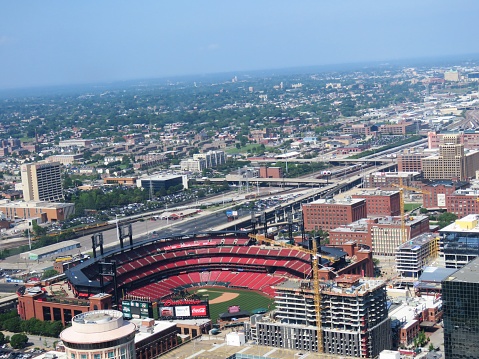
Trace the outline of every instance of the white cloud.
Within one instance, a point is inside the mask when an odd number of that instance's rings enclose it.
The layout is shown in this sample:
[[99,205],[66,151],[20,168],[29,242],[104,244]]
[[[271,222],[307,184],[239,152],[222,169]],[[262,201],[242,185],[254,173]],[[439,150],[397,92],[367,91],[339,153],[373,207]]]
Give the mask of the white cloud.
[[220,47],[219,44],[215,43],[211,43],[213,44],[209,44],[207,47],[208,50],[215,50],[219,48]]
[[11,42],[11,38],[7,37],[9,36],[4,35],[0,35],[0,45],[3,45],[8,43]]

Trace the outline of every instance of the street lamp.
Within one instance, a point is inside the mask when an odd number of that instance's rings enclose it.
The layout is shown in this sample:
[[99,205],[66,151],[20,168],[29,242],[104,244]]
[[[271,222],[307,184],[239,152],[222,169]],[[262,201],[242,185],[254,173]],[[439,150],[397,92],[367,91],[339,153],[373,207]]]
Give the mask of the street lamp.
[[119,224],[118,218],[118,214],[115,214],[116,220],[116,225],[117,235],[117,239],[121,238],[120,237]]
[[28,225],[27,229],[28,235],[29,251],[30,250],[32,249],[31,242],[30,227],[30,221],[28,221]]

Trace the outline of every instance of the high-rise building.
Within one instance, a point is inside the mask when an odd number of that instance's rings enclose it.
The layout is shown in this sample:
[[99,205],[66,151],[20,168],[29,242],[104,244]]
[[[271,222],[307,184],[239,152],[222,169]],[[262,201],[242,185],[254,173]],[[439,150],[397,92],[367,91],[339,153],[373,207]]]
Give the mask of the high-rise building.
[[422,158],[422,164],[423,176],[427,179],[435,179],[464,180],[475,177],[475,172],[479,167],[479,151],[464,151],[464,145],[460,143],[460,137],[457,135],[444,135],[439,146],[439,154]]
[[21,173],[24,199],[27,201],[43,201],[52,202],[64,200],[61,177],[61,164],[58,162],[44,163],[46,162],[38,162],[40,163],[23,164],[21,167]]
[[479,357],[479,343],[478,339],[479,327],[479,313],[478,309],[479,287],[479,259],[476,259],[452,274],[442,282],[442,295],[444,311],[443,317],[444,325],[444,337],[445,359],[474,359]]
[[[391,347],[391,326],[386,303],[386,291],[384,281],[362,278],[358,275],[341,275],[321,288],[321,325],[323,333],[323,348],[325,354],[331,354],[363,358],[370,358],[378,356],[381,351]],[[309,281],[288,280],[276,287],[274,321],[268,318],[260,319],[246,325],[250,339],[255,340],[261,345],[265,345],[300,350],[317,351],[317,331],[315,310],[312,285]]]

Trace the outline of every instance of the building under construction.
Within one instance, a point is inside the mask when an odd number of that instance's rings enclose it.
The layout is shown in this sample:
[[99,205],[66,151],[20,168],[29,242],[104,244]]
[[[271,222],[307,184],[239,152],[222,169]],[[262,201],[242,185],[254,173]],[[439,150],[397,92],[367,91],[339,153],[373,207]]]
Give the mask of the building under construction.
[[[384,349],[390,349],[392,344],[390,320],[388,316],[386,301],[386,287],[383,281],[364,278],[358,275],[344,275],[322,285],[321,292],[321,324],[323,341],[322,345],[324,353],[363,358],[374,358]],[[298,280],[289,280],[276,287],[275,303],[277,309],[268,317],[253,317],[251,322],[247,326],[248,335],[259,344],[298,350],[311,351],[317,351],[317,330],[313,291],[310,281]]]

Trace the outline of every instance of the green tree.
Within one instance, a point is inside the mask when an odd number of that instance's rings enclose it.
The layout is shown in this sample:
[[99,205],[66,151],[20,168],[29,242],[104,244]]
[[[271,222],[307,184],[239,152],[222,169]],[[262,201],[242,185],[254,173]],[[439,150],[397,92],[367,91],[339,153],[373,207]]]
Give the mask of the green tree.
[[20,332],[21,330],[21,319],[18,317],[13,317],[15,318],[10,318],[4,321],[2,326],[4,330],[6,330],[12,332]]
[[442,228],[452,223],[457,219],[457,215],[456,215],[453,213],[445,212],[438,216],[438,225]]
[[2,331],[1,333],[0,331],[0,344],[4,344],[5,342],[5,336]]
[[24,334],[18,333],[20,334],[14,334],[10,339],[10,345],[15,349],[21,349],[25,347],[25,346],[28,342],[28,337]]
[[47,229],[38,225],[36,220],[33,220],[32,223],[32,229],[33,233],[37,236],[45,235],[47,233]]
[[43,272],[42,277],[42,279],[45,279],[53,277],[59,274],[58,271],[57,271],[53,269],[47,269]]
[[428,349],[430,352],[435,351],[435,347],[434,347],[433,343],[430,343],[429,347],[428,348]]

